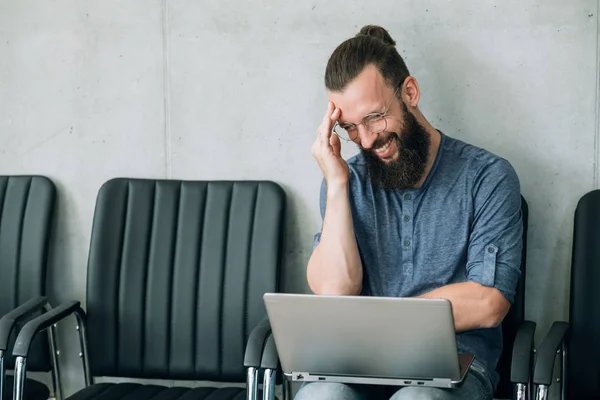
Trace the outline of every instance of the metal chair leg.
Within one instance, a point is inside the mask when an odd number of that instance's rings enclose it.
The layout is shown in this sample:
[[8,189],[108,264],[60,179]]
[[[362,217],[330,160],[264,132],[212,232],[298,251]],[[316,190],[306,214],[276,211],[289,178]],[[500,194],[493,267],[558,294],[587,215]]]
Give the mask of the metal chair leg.
[[265,369],[264,375],[263,388],[263,400],[275,400],[276,375],[276,370],[272,369]]
[[13,400],[23,400],[23,393],[26,376],[26,359],[23,357],[17,357],[15,364],[14,377]]
[[548,386],[544,385],[539,385],[537,392],[537,400],[547,400],[548,396]]
[[246,400],[258,400],[258,369],[254,367],[249,367],[247,370]]
[[59,364],[58,359],[59,351],[57,347],[56,336],[57,338],[56,329],[56,325],[52,325],[47,331],[47,334],[50,347],[50,355],[52,367],[51,375],[52,377],[52,382],[54,390],[54,398],[57,400],[63,400],[63,392],[62,383],[60,377]]
[[0,400],[3,400],[3,395],[5,388],[5,372],[4,359],[4,355],[3,351],[0,351]]
[[[535,399],[536,391],[536,386],[533,382],[533,369],[534,368],[530,367],[530,375],[528,384],[528,388],[527,399],[531,399],[533,400]],[[537,349],[533,348],[532,351],[531,360],[535,361],[537,356]]]
[[85,320],[85,316],[80,308],[75,311],[75,315],[77,322],[77,328],[79,339],[81,352],[79,354],[80,358],[81,356],[84,372],[84,376],[86,388],[92,384],[92,379],[90,370],[88,352]]
[[567,347],[565,342],[563,340],[562,347],[562,357],[561,378],[562,382],[561,383],[561,400],[566,400],[567,398],[567,383],[568,385],[567,378]]
[[524,384],[521,383],[517,384],[517,389],[516,400],[526,400],[527,398],[526,393],[527,395],[527,386]]
[[292,390],[291,383],[283,374],[282,384],[283,400],[293,399],[292,398]]

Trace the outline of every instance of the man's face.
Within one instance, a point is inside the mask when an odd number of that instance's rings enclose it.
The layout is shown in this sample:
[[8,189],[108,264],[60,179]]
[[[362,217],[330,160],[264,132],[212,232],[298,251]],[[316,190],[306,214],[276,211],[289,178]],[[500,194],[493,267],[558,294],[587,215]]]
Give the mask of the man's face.
[[[429,135],[400,98],[402,87],[395,93],[396,87],[389,87],[375,66],[368,66],[357,78],[353,80],[343,92],[329,92],[329,98],[341,111],[339,122],[358,124],[356,137],[352,139],[358,146],[367,161],[370,175],[373,183],[386,189],[404,189],[414,187],[422,177],[426,168],[429,150]],[[385,112],[386,129],[378,133],[365,128],[363,121],[366,115]]]

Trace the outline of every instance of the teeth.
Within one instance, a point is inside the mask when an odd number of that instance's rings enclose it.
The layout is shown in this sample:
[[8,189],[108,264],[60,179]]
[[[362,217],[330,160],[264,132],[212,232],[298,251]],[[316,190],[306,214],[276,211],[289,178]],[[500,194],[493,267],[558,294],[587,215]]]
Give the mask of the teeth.
[[391,138],[385,145],[379,148],[375,149],[375,152],[378,153],[382,153],[386,151],[389,147],[391,143]]

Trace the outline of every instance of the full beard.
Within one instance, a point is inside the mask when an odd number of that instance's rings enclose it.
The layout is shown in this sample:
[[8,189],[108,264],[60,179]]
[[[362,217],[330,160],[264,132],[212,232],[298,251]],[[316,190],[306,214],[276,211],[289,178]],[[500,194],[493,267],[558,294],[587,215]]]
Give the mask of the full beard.
[[[404,122],[400,132],[386,132],[382,134],[369,150],[361,148],[360,149],[366,160],[369,174],[372,184],[387,190],[393,190],[414,188],[424,175],[427,165],[429,154],[430,137],[423,126],[417,121],[415,116],[407,110],[406,105],[402,103]],[[375,154],[373,149],[380,147],[389,140],[391,134],[396,143],[398,150],[397,158],[386,163]]]

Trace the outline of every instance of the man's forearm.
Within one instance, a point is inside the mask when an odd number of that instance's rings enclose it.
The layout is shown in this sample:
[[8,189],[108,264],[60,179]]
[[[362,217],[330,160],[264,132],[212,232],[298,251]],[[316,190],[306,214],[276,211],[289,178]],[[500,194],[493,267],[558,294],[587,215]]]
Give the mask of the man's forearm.
[[510,307],[510,304],[497,289],[480,285],[479,283],[468,281],[444,286],[417,297],[426,298],[438,298],[450,300],[452,306],[456,332],[461,332],[475,329],[488,328],[496,326],[503,320]]
[[347,186],[327,188],[327,204],[320,241],[309,260],[307,272],[308,282],[313,292],[317,294],[350,295],[356,295],[360,293],[362,286],[362,267],[355,236]]

